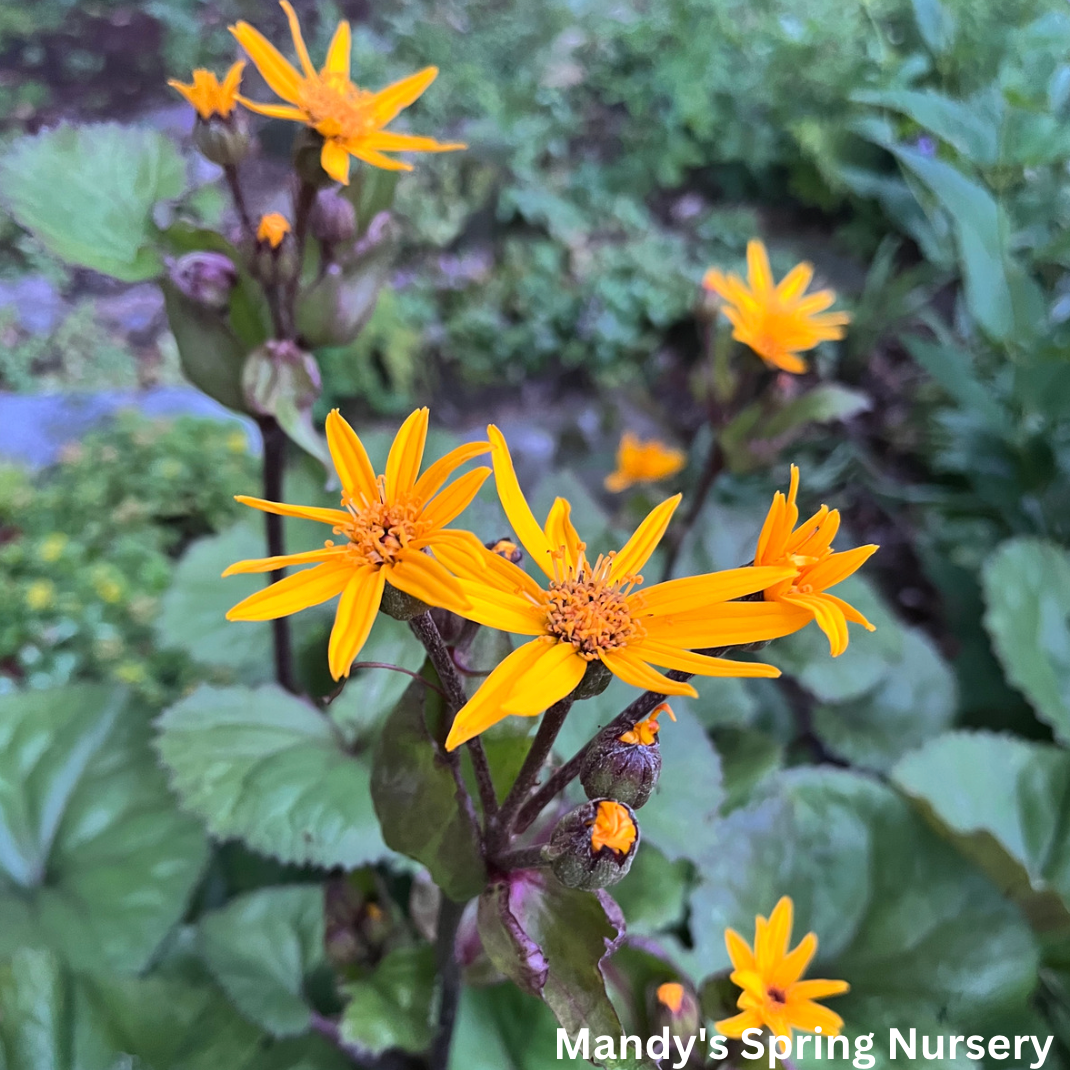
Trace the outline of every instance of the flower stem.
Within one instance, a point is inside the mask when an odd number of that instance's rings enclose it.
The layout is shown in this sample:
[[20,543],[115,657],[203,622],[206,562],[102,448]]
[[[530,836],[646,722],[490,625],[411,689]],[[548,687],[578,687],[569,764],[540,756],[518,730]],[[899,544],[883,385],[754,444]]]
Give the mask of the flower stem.
[[456,935],[466,904],[455,902],[443,894],[439,908],[436,937],[436,956],[439,981],[439,999],[436,1031],[429,1052],[429,1070],[444,1070],[448,1067],[450,1050],[461,990],[461,969],[456,954]]
[[713,486],[725,465],[726,458],[719,439],[715,437],[712,443],[689,508],[680,525],[675,529],[669,542],[660,582],[668,580],[671,576],[683,544],[698,518]]
[[490,838],[492,856],[507,847],[512,836],[514,823],[537,780],[539,774],[550,754],[559,732],[573,704],[573,699],[570,694],[553,705],[545,713],[523,764],[511,789],[503,803]]
[[296,304],[304,262],[304,258],[310,212],[317,196],[317,187],[303,180],[294,198],[294,219],[293,232],[296,252],[297,266],[294,277],[286,287],[284,304],[286,321],[290,337],[296,337]]
[[[263,442],[263,477],[264,497],[270,501],[283,501],[283,483],[287,437],[273,416],[260,416],[258,420]],[[293,670],[291,644],[288,618],[284,616],[272,621],[273,644],[276,680],[281,687],[293,693],[297,693]],[[282,517],[271,513],[265,513],[265,528],[268,557],[280,556],[285,553]],[[269,574],[269,583],[274,583],[285,577],[285,569],[279,569]]]
[[251,242],[255,242],[256,238],[254,225],[246,204],[239,180],[237,167],[232,164],[224,166],[224,174],[246,239]]
[[[464,685],[449,649],[428,611],[409,620],[411,629],[424,646],[445,690],[449,712],[449,728],[457,713],[467,701]],[[472,760],[485,820],[489,821],[498,811],[498,802],[485,751],[480,740],[475,738],[466,743]],[[458,761],[455,751],[451,760]]]
[[501,870],[513,870],[538,868],[549,864],[544,855],[544,849],[542,844],[528,847],[514,849],[504,853],[497,858],[495,864]]

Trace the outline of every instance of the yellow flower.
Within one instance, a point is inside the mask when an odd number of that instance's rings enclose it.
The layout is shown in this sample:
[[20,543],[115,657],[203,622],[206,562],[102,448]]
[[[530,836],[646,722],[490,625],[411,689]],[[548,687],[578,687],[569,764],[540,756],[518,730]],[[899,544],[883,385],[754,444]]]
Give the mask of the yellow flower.
[[57,531],[48,535],[42,542],[38,550],[38,556],[43,562],[54,563],[60,559],[68,543],[68,537],[64,534]]
[[799,481],[799,468],[793,464],[788,495],[776,492],[758,541],[754,564],[766,566],[793,564],[799,569],[796,577],[779,581],[764,591],[764,597],[805,614],[805,624],[814,619],[829,639],[832,656],[839,656],[848,646],[848,621],[860,624],[872,632],[875,628],[866,618],[846,601],[827,593],[828,589],[854,573],[879,547],[871,544],[838,553],[831,550],[831,543],[838,531],[840,520],[839,512],[823,506],[800,526],[796,500]]
[[230,115],[239,99],[238,91],[245,62],[239,61],[232,65],[221,84],[213,72],[203,69],[197,69],[192,72],[192,83],[187,85],[175,80],[169,80],[168,84],[182,94],[195,109],[200,118],[206,121],[216,115],[225,119]]
[[685,991],[683,985],[677,982],[667,982],[657,986],[656,995],[659,1002],[666,1007],[674,1015],[679,1012],[684,1000]]
[[456,717],[446,744],[451,750],[509,715],[535,716],[572,691],[584,676],[588,663],[596,659],[626,683],[663,694],[697,695],[692,685],[668,679],[648,663],[708,676],[776,677],[780,672],[771,665],[739,662],[692,653],[694,649],[747,643],[782,635],[801,626],[797,609],[760,601],[732,602],[795,575],[795,566],[751,567],[669,581],[640,592],[641,571],[658,545],[680,500],[679,494],[654,509],[620,551],[590,561],[570,518],[570,504],[558,497],[541,528],[520,489],[506,442],[497,427],[487,428],[498,493],[516,537],[549,582],[544,589],[519,566],[488,551],[471,535],[468,549],[482,556],[483,568],[473,567],[473,553],[459,554],[453,544],[438,555],[457,577],[471,605],[460,614],[485,626],[533,637],[498,665]]
[[844,1022],[838,1014],[812,1001],[848,992],[849,984],[838,980],[800,980],[818,948],[815,933],[808,933],[794,950],[788,951],[793,921],[793,901],[786,896],[780,899],[768,920],[757,916],[754,950],[735,930],[727,929],[725,933],[726,946],[734,968],[729,979],[743,990],[736,1002],[742,1013],[716,1023],[715,1029],[725,1037],[740,1038],[745,1030],[765,1026],[775,1035],[791,1037],[793,1029],[811,1033],[820,1028],[824,1035],[838,1036]]
[[682,470],[686,463],[686,454],[682,450],[671,448],[657,440],[643,442],[631,432],[626,432],[622,435],[617,454],[617,469],[605,478],[605,488],[615,493],[621,492],[638,482],[657,482],[672,476]]
[[668,703],[660,703],[648,717],[639,722],[635,726],[618,737],[620,742],[627,744],[636,745],[653,746],[660,729],[658,718],[661,713],[666,713],[674,723],[676,719]]
[[273,212],[262,216],[259,222],[256,235],[259,242],[265,242],[270,245],[272,249],[277,249],[291,229],[290,223],[281,213]]
[[775,287],[764,243],[756,239],[749,242],[747,250],[748,274],[747,284],[735,274],[725,275],[717,269],[709,269],[703,280],[703,286],[719,295],[725,301],[724,314],[734,327],[733,337],[748,346],[769,364],[787,372],[800,373],[807,371],[807,363],[796,354],[812,349],[822,341],[841,339],[851,317],[845,312],[826,312],[835,301],[835,292],[827,289],[804,295],[813,275],[813,266],[805,262],[798,264]]
[[55,597],[55,588],[52,582],[48,580],[36,580],[30,584],[26,590],[24,597],[25,604],[30,610],[39,611],[49,608],[53,604]]
[[412,170],[411,166],[384,154],[402,151],[439,152],[466,148],[461,143],[440,143],[431,138],[395,133],[384,129],[400,112],[419,98],[439,73],[436,67],[428,67],[375,93],[357,86],[350,80],[351,34],[349,22],[340,21],[328,49],[325,65],[319,72],[312,65],[295,12],[288,0],[280,0],[287,17],[303,73],[294,68],[263,35],[244,20],[229,28],[274,92],[288,104],[278,105],[261,104],[241,98],[243,105],[266,116],[299,122],[318,132],[324,139],[320,162],[325,172],[338,182],[348,184],[351,156],[385,170]]
[[468,535],[445,527],[468,506],[491,470],[476,468],[443,487],[455,468],[488,450],[486,441],[456,447],[419,475],[428,429],[428,410],[424,407],[411,414],[401,426],[389,452],[385,475],[376,477],[361,440],[336,409],[326,419],[327,442],[342,485],[341,509],[306,507],[237,496],[238,501],[265,512],[314,520],[330,525],[334,534],[345,537],[340,545],[328,539],[322,549],[271,558],[243,561],[229,567],[222,575],[271,572],[291,565],[312,564],[316,566],[289,576],[244,599],[227,613],[228,620],[262,621],[285,616],[341,595],[328,647],[329,667],[334,680],[346,675],[369,634],[386,583],[429,604],[461,613],[470,608],[457,580],[425,550],[453,549],[451,559],[472,557]]
[[636,840],[637,832],[635,824],[627,808],[618,802],[608,800],[604,800],[599,803],[595,819],[591,826],[591,850],[595,853],[606,847],[622,855],[627,855]]

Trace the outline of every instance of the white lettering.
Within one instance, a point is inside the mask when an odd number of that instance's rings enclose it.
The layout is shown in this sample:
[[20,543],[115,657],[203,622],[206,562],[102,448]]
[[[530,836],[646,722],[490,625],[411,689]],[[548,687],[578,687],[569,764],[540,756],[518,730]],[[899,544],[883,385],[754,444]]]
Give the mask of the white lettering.
[[908,1043],[897,1028],[892,1028],[889,1033],[890,1057],[893,1060],[897,1058],[897,1046],[902,1047],[904,1054],[913,1061],[916,1057],[916,1028],[910,1028],[910,1039]]
[[557,1028],[557,1060],[564,1060],[566,1051],[568,1057],[573,1060],[581,1058],[586,1061],[590,1061],[589,1046],[589,1028],[585,1027],[578,1031],[574,1047],[570,1042],[568,1032],[563,1028]]
[[1030,1070],[1037,1070],[1044,1065],[1048,1051],[1053,1039],[1050,1034],[1046,1039],[1044,1046],[1041,1048],[1038,1037],[1033,1036],[1029,1038],[1032,1042],[1038,1057],[1038,1061],[1030,1064]]

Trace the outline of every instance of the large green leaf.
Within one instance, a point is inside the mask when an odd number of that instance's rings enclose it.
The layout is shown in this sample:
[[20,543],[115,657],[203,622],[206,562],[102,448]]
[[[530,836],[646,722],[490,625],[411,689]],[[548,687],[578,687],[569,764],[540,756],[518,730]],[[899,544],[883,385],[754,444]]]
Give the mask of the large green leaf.
[[381,822],[383,838],[390,847],[423,863],[446,895],[460,903],[480,893],[486,882],[486,872],[476,831],[458,803],[456,781],[440,744],[444,736],[444,701],[439,693],[421,681],[413,681],[384,725],[375,753],[371,788],[375,809]]
[[172,777],[172,783],[185,807],[203,820],[212,834],[220,839],[239,838],[255,850],[287,862],[354,868],[387,855],[371,803],[369,766],[362,757],[347,752],[328,718],[301,700],[271,685],[254,689],[201,687],[160,716],[157,748]]
[[[758,800],[724,819],[721,850],[692,899],[691,929],[695,944],[695,960],[707,973],[730,967],[723,936],[726,926],[753,936],[755,914],[768,915],[780,895],[792,895],[796,912],[794,941],[810,929],[820,937],[819,956],[807,975],[847,979],[852,992],[829,1002],[844,1018],[849,1036],[874,1031],[881,1037],[889,1025],[917,1025],[919,1033],[961,1031],[964,1025],[987,1031],[988,1016],[1023,1006],[1036,981],[1037,951],[1021,915],[982,874],[947,846],[896,793],[870,779],[848,772],[801,769],[778,777]],[[879,1066],[895,1066],[879,1044],[874,1050]]]
[[981,865],[1006,892],[1019,901],[1036,927],[1066,926],[1070,919],[1070,832],[1064,820],[1070,795],[1070,753],[1060,748],[1011,736],[977,732],[952,732],[930,741],[925,747],[901,760],[892,773],[896,784],[920,803],[965,853]]
[[1059,741],[1070,744],[1070,557],[1058,544],[1034,538],[1016,538],[1003,543],[985,563],[982,576],[986,607],[984,621],[1008,680],[1026,696],[1040,717],[1050,725]]
[[389,1048],[397,1048],[414,1053],[426,1050],[433,1036],[432,1008],[436,977],[434,948],[428,944],[395,949],[382,960],[368,977],[345,986],[345,994],[348,1000],[341,1021],[341,1033],[344,1040],[377,1054]]
[[311,1012],[305,996],[305,980],[325,962],[324,943],[325,930],[323,889],[317,884],[262,889],[234,899],[224,907],[206,915],[200,922],[202,953],[217,981],[245,1016],[274,1036],[292,1036],[307,1031]]
[[197,824],[179,812],[154,761],[143,712],[124,704],[123,694],[101,686],[80,685],[54,690],[17,693],[0,698],[0,923],[0,954],[22,945],[48,945],[78,966],[134,971],[142,968],[180,916],[207,857],[204,838]]
[[[563,887],[552,875],[539,871],[517,871],[490,885],[480,898],[478,914],[479,932],[489,959],[502,973],[529,994],[541,996],[571,1037],[587,1027],[592,1035],[620,1036],[623,1028],[607,993],[602,965],[623,939],[624,922],[617,907],[606,893],[589,893]],[[646,1067],[648,1062],[630,1058],[605,1062],[609,1067]]]
[[0,197],[12,216],[61,259],[131,282],[152,278],[162,273],[163,260],[153,244],[156,234],[151,212],[158,201],[177,198],[185,187],[185,164],[172,142],[157,131],[111,123],[80,126],[66,125],[15,141],[0,161]]

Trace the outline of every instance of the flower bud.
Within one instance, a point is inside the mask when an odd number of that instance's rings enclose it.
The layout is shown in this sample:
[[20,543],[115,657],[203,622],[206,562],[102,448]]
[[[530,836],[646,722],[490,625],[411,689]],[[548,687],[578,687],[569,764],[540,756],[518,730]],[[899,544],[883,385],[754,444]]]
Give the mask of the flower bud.
[[262,216],[257,229],[253,261],[254,271],[259,279],[268,286],[288,283],[295,278],[299,270],[298,254],[289,221],[279,213],[275,212]]
[[233,167],[242,162],[248,154],[252,143],[247,118],[244,112],[236,109],[225,117],[219,114],[213,114],[207,119],[197,117],[193,132],[193,143],[200,153],[211,162],[224,167]]
[[170,268],[170,279],[181,294],[200,307],[219,312],[225,311],[229,304],[231,292],[237,283],[238,271],[233,262],[224,254],[208,251],[200,251],[184,254]]
[[583,677],[573,693],[574,699],[579,700],[597,697],[605,691],[612,679],[612,674],[600,660],[596,659],[588,662]]
[[294,164],[295,170],[301,181],[318,189],[322,189],[332,185],[334,181],[322,167],[321,161],[324,139],[322,135],[305,126],[299,131],[294,144]]
[[589,798],[608,797],[624,803],[635,809],[641,808],[648,800],[659,778],[662,764],[658,739],[659,724],[657,719],[663,711],[673,717],[671,708],[664,702],[644,720],[628,731],[606,730],[595,737],[584,758],[580,774],[581,783]]
[[319,368],[313,356],[288,340],[271,340],[250,353],[243,368],[242,386],[246,404],[251,412],[264,415],[275,415],[283,400],[297,410],[308,410],[319,396],[322,386]]
[[312,234],[320,241],[329,245],[352,242],[356,238],[357,228],[356,213],[353,204],[336,190],[326,189],[319,191],[310,212],[309,223]]
[[683,1037],[694,1036],[701,1026],[701,1013],[698,1001],[693,991],[680,982],[667,982],[657,986],[653,994],[653,1014],[651,1015],[656,1031],[669,1027],[670,1035]]
[[631,807],[610,799],[595,799],[571,811],[555,827],[545,854],[556,876],[565,886],[585,890],[594,890],[611,886],[621,880],[630,868],[639,844],[639,829]]

